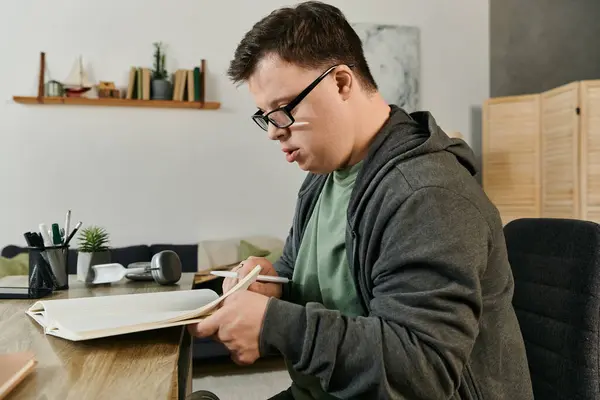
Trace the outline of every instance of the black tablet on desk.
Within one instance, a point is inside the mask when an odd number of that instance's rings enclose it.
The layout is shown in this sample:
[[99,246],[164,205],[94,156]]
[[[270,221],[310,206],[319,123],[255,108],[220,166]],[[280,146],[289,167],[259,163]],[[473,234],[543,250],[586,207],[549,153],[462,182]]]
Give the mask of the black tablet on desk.
[[53,290],[50,288],[38,288],[16,287],[0,287],[0,299],[37,299],[42,298],[52,293]]

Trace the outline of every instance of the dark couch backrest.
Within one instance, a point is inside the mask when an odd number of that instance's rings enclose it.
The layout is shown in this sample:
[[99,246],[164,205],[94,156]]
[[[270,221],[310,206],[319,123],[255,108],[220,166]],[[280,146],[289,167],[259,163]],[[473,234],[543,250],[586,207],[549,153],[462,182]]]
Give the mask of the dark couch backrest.
[[[198,246],[195,244],[184,244],[180,245],[172,244],[155,244],[150,246],[144,245],[137,245],[125,247],[110,248],[111,262],[119,263],[126,267],[133,262],[147,262],[151,261],[153,255],[164,250],[171,250],[176,252],[181,259],[183,272],[196,272],[198,260],[197,256]],[[11,258],[21,253],[27,252],[27,249],[19,246],[9,245],[4,248],[0,254],[4,257]],[[77,258],[77,249],[69,249],[68,264],[69,274],[76,274]]]
[[535,398],[547,400],[560,399],[600,399],[599,353],[600,303],[600,226],[592,222],[577,220],[532,218],[515,220],[506,225],[504,229],[509,258],[515,279],[515,289],[513,301],[525,342]]

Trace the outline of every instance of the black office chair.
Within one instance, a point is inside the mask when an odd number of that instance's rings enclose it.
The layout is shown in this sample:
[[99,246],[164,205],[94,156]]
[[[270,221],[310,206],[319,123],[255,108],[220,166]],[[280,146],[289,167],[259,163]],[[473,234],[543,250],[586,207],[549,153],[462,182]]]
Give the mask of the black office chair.
[[201,390],[199,391],[193,392],[191,395],[186,398],[186,400],[219,400],[219,399],[214,393],[207,391]]
[[515,290],[513,302],[525,342],[535,398],[544,400],[565,399],[600,400],[600,334],[600,224],[579,220],[532,218],[515,220],[507,224],[504,229],[509,258],[515,279]]

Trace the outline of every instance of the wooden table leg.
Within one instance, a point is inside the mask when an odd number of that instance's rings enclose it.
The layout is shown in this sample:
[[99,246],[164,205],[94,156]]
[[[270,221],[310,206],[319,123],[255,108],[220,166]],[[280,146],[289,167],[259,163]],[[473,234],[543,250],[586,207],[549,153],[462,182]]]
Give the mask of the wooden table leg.
[[193,375],[192,377],[193,364],[192,351],[193,339],[185,327],[182,331],[181,341],[177,375],[178,396],[179,400],[185,400],[191,395],[192,391]]

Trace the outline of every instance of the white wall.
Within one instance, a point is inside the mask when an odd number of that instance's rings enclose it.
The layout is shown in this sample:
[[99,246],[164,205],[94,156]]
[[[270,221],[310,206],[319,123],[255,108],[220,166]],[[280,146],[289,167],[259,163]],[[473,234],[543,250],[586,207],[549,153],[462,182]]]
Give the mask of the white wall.
[[[236,89],[224,75],[239,39],[260,17],[287,2],[234,0],[218,1],[180,0],[173,2],[154,0],[68,0],[40,1],[0,1],[0,78],[0,183],[0,247],[10,243],[23,244],[22,233],[41,223],[63,222],[65,210],[72,208],[74,221],[103,225],[111,232],[113,246],[156,242],[189,243],[202,239],[261,232],[284,237],[291,221],[296,192],[304,174],[295,166],[287,165],[276,143],[270,142],[248,117],[256,110],[245,86]],[[422,66],[421,108],[431,110],[444,128],[461,131],[471,143],[470,108],[479,105],[488,95],[488,2],[477,0],[371,0],[331,1],[341,7],[351,21],[417,25],[421,28]],[[45,50],[51,79],[64,79],[80,53],[91,66],[92,78],[126,84],[130,65],[152,66],[152,42],[160,40],[169,44],[168,69],[190,68],[205,57],[209,71],[207,99],[223,102],[221,111],[121,108],[28,106],[12,103],[12,95],[35,95],[39,53]]]

